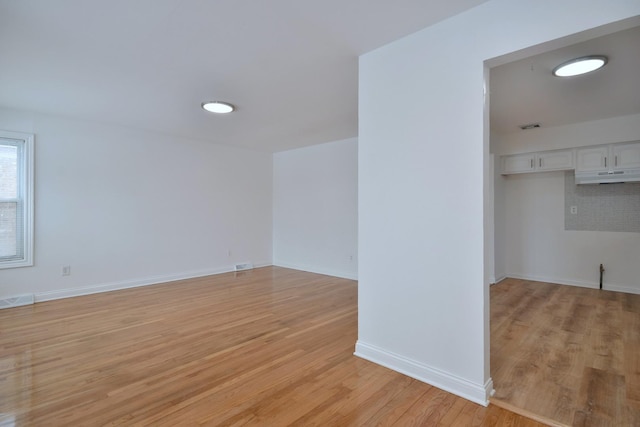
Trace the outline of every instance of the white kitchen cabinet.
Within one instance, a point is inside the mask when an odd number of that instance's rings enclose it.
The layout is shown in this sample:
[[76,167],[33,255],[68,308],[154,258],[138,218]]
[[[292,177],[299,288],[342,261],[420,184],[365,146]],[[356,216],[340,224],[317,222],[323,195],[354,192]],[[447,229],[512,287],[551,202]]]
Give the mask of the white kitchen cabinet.
[[593,171],[606,170],[610,162],[608,161],[609,153],[609,146],[596,146],[598,147],[581,148],[577,150],[576,159],[577,157],[576,166],[576,172],[589,172]]
[[602,146],[583,148],[577,149],[577,159],[576,172],[611,171],[625,169],[640,168],[640,142],[616,144]]
[[614,169],[627,169],[640,168],[640,142],[634,142],[636,143],[618,144],[612,146],[613,162]]
[[549,151],[537,153],[537,162],[536,167],[538,171],[570,170],[574,168],[574,150],[555,150],[553,151]]
[[511,174],[548,171],[563,170],[569,170],[574,169],[574,150],[557,150],[535,153],[531,153],[512,155],[502,157],[502,175]]
[[505,156],[502,157],[502,174],[510,174],[532,172],[535,170],[535,153],[528,153],[524,154]]

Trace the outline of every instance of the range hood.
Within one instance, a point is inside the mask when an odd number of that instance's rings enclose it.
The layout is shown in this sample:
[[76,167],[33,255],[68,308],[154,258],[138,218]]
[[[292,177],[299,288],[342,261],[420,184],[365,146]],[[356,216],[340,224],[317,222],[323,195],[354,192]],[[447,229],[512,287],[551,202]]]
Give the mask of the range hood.
[[575,172],[575,183],[579,185],[582,184],[603,184],[633,182],[640,182],[640,169],[628,169],[624,170],[597,171],[591,172]]

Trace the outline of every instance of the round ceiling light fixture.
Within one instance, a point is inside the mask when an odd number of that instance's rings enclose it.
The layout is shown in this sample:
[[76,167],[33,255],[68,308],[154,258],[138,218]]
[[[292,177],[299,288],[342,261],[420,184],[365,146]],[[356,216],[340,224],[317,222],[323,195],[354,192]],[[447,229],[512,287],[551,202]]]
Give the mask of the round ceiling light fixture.
[[224,114],[233,112],[235,110],[235,106],[231,104],[226,102],[216,101],[209,101],[201,104],[203,109],[209,112],[220,114]]
[[578,58],[565,62],[554,68],[553,73],[555,76],[564,77],[568,77],[575,76],[591,72],[601,68],[608,62],[608,58],[606,56],[598,55],[591,55]]

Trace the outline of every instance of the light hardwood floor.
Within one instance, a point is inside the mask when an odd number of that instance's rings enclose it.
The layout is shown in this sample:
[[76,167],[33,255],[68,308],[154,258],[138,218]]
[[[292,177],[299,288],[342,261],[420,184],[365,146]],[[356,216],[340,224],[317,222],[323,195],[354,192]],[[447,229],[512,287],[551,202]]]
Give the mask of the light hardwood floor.
[[279,268],[270,267],[237,274],[229,274],[36,304],[32,306],[0,310],[0,414],[0,425],[37,426],[151,425],[158,426],[207,425],[227,426],[378,426],[503,426],[540,426],[535,422],[493,405],[485,408],[352,355],[357,334],[357,282]]
[[534,414],[554,425],[593,426],[640,426],[640,295],[636,295],[513,279],[508,279],[491,287],[491,371],[496,393],[492,399],[493,403],[528,414]]

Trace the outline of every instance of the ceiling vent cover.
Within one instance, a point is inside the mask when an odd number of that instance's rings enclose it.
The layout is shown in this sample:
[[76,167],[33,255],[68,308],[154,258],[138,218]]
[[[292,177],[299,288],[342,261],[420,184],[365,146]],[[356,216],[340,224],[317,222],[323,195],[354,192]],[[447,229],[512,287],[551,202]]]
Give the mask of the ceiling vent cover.
[[523,130],[528,130],[532,129],[539,128],[541,127],[540,123],[532,123],[528,124],[520,125],[519,128]]

